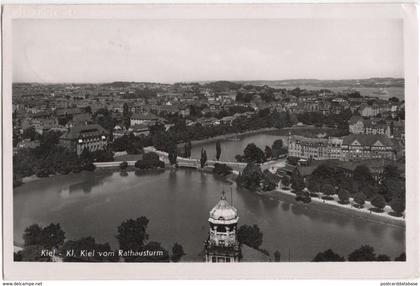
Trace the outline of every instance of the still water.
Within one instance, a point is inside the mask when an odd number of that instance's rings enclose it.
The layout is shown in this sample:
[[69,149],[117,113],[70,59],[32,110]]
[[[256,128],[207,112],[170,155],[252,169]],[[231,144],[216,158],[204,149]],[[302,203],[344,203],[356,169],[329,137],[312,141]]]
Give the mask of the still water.
[[[242,156],[244,150],[249,143],[253,143],[261,149],[264,150],[266,145],[267,146],[271,147],[275,140],[282,139],[285,146],[287,143],[287,136],[280,136],[276,135],[276,131],[273,132],[248,135],[242,135],[232,138],[224,140],[221,140],[221,148],[222,150],[220,160],[223,161],[236,161],[235,158],[236,155],[241,154]],[[191,152],[192,158],[200,158],[201,147],[205,149],[209,160],[216,160],[216,142],[211,142],[193,146]]]
[[[158,241],[167,249],[171,249],[174,242],[182,244],[187,254],[183,261],[202,261],[203,241],[207,238],[208,226],[207,221],[210,209],[217,203],[223,188],[230,190],[231,184],[212,175],[193,170],[179,169],[171,171],[149,174],[137,174],[130,172],[125,178],[117,172],[101,171],[52,177],[28,183],[14,190],[14,240],[18,243],[22,242],[22,234],[25,228],[34,223],[45,225],[52,222],[61,224],[69,240],[92,235],[98,242],[109,242],[114,249],[118,247],[116,237],[118,224],[127,219],[145,216],[150,220],[148,231],[151,240]],[[288,203],[275,199],[259,196],[245,190],[239,190],[232,184],[233,203],[239,212],[239,224],[257,224],[264,234],[262,247],[272,253],[276,250],[280,250],[283,262],[290,249],[291,261],[310,261],[318,252],[331,248],[341,254],[346,255],[363,244],[373,245],[377,253],[384,253],[393,258],[401,253],[405,247],[405,228],[379,223],[375,223],[329,210],[320,210],[310,206]]]

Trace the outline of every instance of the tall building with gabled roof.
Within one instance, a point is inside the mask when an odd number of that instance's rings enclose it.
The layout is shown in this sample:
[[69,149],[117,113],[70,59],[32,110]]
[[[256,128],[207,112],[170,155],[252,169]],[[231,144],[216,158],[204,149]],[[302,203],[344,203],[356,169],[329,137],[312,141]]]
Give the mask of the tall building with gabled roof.
[[59,138],[59,143],[63,146],[75,152],[79,155],[86,149],[91,152],[104,149],[107,145],[109,133],[101,126],[97,124],[87,124],[83,125],[75,126],[71,128]]

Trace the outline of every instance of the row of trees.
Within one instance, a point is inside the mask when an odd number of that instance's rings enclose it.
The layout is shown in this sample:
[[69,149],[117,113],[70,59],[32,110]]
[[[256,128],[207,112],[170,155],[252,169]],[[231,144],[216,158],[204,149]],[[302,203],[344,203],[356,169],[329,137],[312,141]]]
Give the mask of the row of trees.
[[[115,262],[120,260],[117,251],[112,250],[109,243],[97,243],[94,238],[90,236],[75,240],[66,240],[65,233],[59,224],[51,224],[45,227],[35,224],[26,228],[23,235],[24,244],[23,249],[15,254],[14,261],[51,261],[52,256],[46,255],[42,255],[44,249],[55,252],[56,256],[60,257],[66,262]],[[161,246],[159,242],[153,241],[149,241],[149,235],[147,231],[149,221],[146,217],[142,216],[135,219],[129,219],[123,222],[118,226],[116,238],[119,244],[119,250],[136,252],[153,251],[159,255],[143,256],[125,256],[123,259],[127,262],[178,262],[185,254],[182,245],[175,243],[172,248],[172,254]],[[91,251],[95,250],[94,255],[85,256],[81,254],[86,250]]]
[[93,162],[113,161],[113,153],[109,150],[98,150],[90,153],[86,148],[79,156],[75,153],[62,146],[58,145],[58,139],[62,133],[59,132],[51,131],[43,134],[40,139],[40,146],[33,149],[28,148],[19,150],[19,152],[13,156],[13,164],[14,186],[20,185],[22,178],[34,175],[41,177],[46,177],[53,174],[67,174],[71,172],[77,173],[83,170],[88,170],[90,171],[95,169]]
[[270,159],[275,159],[282,155],[287,154],[287,148],[283,146],[283,140],[279,139],[273,142],[272,146],[266,146],[264,151],[258,147],[253,143],[249,143],[244,150],[242,155],[236,155],[235,157],[238,162],[244,162],[251,163],[249,162],[258,163],[262,163]]
[[[200,140],[227,134],[238,133],[250,130],[253,130],[270,127],[283,128],[291,125],[289,114],[285,112],[271,112],[267,108],[266,110],[262,110],[250,116],[251,117],[242,116],[235,119],[230,123],[222,123],[218,125],[210,126],[203,126],[199,123],[189,126],[187,126],[184,118],[178,118],[175,123],[170,129],[166,131],[164,126],[160,124],[151,127],[150,134],[143,139],[158,149],[164,151],[168,152],[170,145],[196,140]],[[147,144],[143,144],[143,146],[148,146]]]
[[297,118],[299,122],[301,122],[305,124],[314,125],[318,127],[327,126],[333,128],[335,128],[340,131],[340,134],[336,134],[336,136],[344,136],[349,134],[348,120],[354,115],[350,109],[345,109],[344,111],[337,114],[333,113],[326,115],[320,112],[306,112],[297,114]]
[[[391,259],[388,255],[382,254],[377,255],[373,247],[368,245],[362,245],[361,247],[355,250],[348,255],[347,260],[350,261],[391,261]],[[329,249],[323,252],[320,252],[314,257],[313,262],[341,262],[346,260],[344,257],[336,253],[333,250]],[[406,256],[405,251],[398,256],[394,258],[394,261],[406,261]]]
[[[292,173],[290,180],[285,175],[281,182],[286,188],[290,185],[298,197],[307,196],[318,197],[318,193],[321,193],[324,200],[333,200],[333,195],[337,194],[339,199],[339,204],[349,204],[352,197],[356,207],[362,208],[368,199],[373,207],[371,210],[377,212],[382,212],[387,203],[394,211],[389,214],[400,217],[405,209],[405,192],[404,181],[400,176],[395,166],[391,165],[385,166],[380,183],[377,183],[371,174],[369,168],[364,165],[356,167],[351,178],[346,177],[342,169],[332,165],[322,164],[314,170],[305,184],[304,180],[297,169]],[[304,191],[306,186],[309,192]]]

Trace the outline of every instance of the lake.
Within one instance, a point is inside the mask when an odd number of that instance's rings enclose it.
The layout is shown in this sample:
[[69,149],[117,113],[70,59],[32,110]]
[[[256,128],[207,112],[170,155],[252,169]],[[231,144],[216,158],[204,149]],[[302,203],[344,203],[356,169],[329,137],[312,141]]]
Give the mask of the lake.
[[[220,160],[223,161],[232,161],[236,162],[235,156],[239,154],[243,155],[243,151],[249,143],[254,143],[260,148],[264,151],[266,145],[271,147],[275,140],[282,139],[284,145],[287,145],[287,136],[280,136],[275,134],[281,131],[275,131],[271,132],[267,132],[255,134],[247,135],[240,135],[236,137],[220,141],[222,150]],[[216,142],[210,142],[193,146],[191,152],[191,158],[201,158],[201,148],[205,149],[209,160],[216,160]]]
[[145,216],[150,220],[148,231],[151,240],[161,242],[166,249],[171,249],[174,242],[182,244],[187,254],[182,261],[202,261],[203,242],[207,238],[209,210],[217,203],[224,188],[229,193],[232,186],[233,205],[239,210],[239,224],[257,224],[264,234],[262,247],[272,254],[276,249],[281,252],[282,262],[287,258],[289,250],[291,261],[310,261],[318,252],[331,248],[342,255],[346,255],[363,244],[373,245],[377,253],[384,253],[393,258],[405,250],[405,228],[367,221],[360,218],[325,209],[320,210],[307,205],[287,203],[279,200],[257,195],[248,191],[238,189],[224,180],[196,170],[186,169],[144,174],[137,174],[131,171],[125,178],[116,172],[102,170],[47,178],[22,185],[14,190],[14,239],[16,243],[22,243],[22,233],[27,226],[36,223],[44,226],[50,223],[60,223],[68,239],[76,239],[86,236],[93,236],[98,242],[109,242],[113,248],[119,248],[115,237],[118,225],[124,220]]

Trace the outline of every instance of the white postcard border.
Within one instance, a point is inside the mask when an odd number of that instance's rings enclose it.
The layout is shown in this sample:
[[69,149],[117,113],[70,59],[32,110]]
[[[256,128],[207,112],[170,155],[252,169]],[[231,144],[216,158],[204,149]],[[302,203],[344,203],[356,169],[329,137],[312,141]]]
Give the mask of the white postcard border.
[[[413,278],[419,275],[419,158],[419,144],[418,55],[418,40],[416,8],[414,4],[271,4],[265,5],[251,4],[183,5],[179,4],[169,5],[42,5],[8,5],[4,7],[2,20],[3,66],[2,112],[3,168],[3,273],[4,279],[36,279],[40,280],[57,279],[269,279],[281,278],[285,279],[298,278],[320,279],[361,278]],[[12,53],[11,40],[13,19],[98,19],[121,18],[127,19],[210,18],[343,18],[351,19],[372,18],[385,18],[404,19],[404,50],[406,117],[406,159],[407,196],[406,223],[406,244],[407,262],[355,262],[333,263],[243,263],[233,264],[175,263],[75,263],[13,262],[13,236],[12,139],[12,98],[11,94],[12,72]]]

